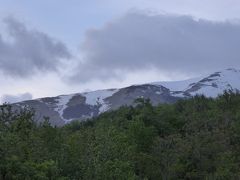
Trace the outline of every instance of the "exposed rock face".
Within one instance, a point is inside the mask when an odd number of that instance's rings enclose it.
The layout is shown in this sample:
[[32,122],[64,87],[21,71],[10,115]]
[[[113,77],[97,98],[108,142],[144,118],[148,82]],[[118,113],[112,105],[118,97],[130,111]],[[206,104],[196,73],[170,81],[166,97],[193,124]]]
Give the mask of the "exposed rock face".
[[111,109],[116,109],[123,105],[131,105],[134,103],[135,99],[140,98],[150,99],[153,104],[156,105],[160,103],[171,103],[175,102],[180,98],[175,97],[170,94],[170,90],[162,86],[157,86],[149,84],[145,84],[147,85],[132,86],[125,88],[121,89],[110,97],[106,98],[106,101],[110,103],[108,104],[111,104]]
[[43,117],[49,117],[52,125],[61,126],[73,120],[84,120],[96,116],[105,111],[116,109],[124,105],[133,105],[136,98],[146,98],[150,99],[154,106],[160,103],[173,103],[182,98],[188,98],[195,95],[200,94],[210,97],[215,97],[224,92],[224,90],[233,90],[240,91],[240,70],[228,69],[220,72],[216,72],[205,77],[185,81],[171,82],[158,82],[140,85],[136,85],[118,89],[111,89],[82,93],[78,93],[70,95],[63,95],[55,97],[50,97],[17,103],[13,104],[15,108],[19,108],[26,106],[33,108],[36,112],[35,119],[39,124],[43,119]]

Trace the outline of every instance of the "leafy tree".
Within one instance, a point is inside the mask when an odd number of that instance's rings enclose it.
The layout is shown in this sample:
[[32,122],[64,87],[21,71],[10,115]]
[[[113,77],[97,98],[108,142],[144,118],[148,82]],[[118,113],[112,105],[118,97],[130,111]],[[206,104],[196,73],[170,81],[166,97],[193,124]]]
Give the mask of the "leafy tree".
[[134,106],[123,106],[117,110],[104,113],[99,116],[84,122],[75,121],[63,127],[52,127],[47,117],[41,124],[34,123],[34,110],[26,108],[17,109],[6,104],[0,107],[0,179],[6,180],[19,179],[33,180],[50,179],[70,180],[87,179],[148,179],[155,180],[187,179],[191,180],[210,179],[240,179],[240,93],[229,91],[215,99],[198,96],[185,100],[180,100],[174,104],[161,104],[154,107],[149,100],[138,99]]

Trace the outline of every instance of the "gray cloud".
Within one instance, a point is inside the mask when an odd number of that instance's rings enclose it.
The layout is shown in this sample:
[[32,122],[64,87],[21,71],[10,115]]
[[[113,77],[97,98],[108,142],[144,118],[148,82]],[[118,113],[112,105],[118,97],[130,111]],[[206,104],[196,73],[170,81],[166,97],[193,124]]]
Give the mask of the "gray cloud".
[[26,100],[31,100],[32,98],[32,94],[28,93],[24,93],[24,94],[13,95],[9,95],[7,94],[3,95],[1,99],[1,103],[11,103],[20,102]]
[[0,70],[5,74],[17,77],[25,77],[30,76],[34,73],[38,71],[48,72],[49,71],[56,71],[62,59],[67,59],[71,57],[71,56],[66,46],[61,42],[56,40],[41,32],[35,30],[31,30],[27,29],[25,25],[14,18],[10,17],[4,19],[4,25],[6,26],[8,37],[3,39],[3,35],[0,34]]
[[163,71],[176,71],[182,73],[200,73],[204,71],[211,71],[231,67],[240,67],[240,24],[228,22],[216,22],[204,20],[197,20],[189,16],[161,15],[149,15],[145,13],[136,12],[138,13],[130,13],[119,19],[107,24],[101,29],[91,29],[86,34],[85,40],[81,47],[81,51],[83,58],[81,62],[77,68],[72,80],[83,82],[95,79],[102,79],[117,78],[121,76],[121,72],[129,72],[149,69],[153,67]]

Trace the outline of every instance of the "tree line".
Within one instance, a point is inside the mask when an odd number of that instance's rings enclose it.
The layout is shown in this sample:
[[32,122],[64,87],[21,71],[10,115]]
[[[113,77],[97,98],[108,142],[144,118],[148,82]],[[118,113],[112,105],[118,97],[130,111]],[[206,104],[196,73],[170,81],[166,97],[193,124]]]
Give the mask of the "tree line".
[[0,179],[7,180],[43,180],[47,179],[74,180],[82,179],[93,180],[108,180],[116,179],[123,180],[127,179],[134,180],[164,180],[187,179],[191,180],[214,179],[240,179],[240,93],[226,92],[215,99],[198,96],[185,100],[180,100],[174,104],[161,104],[157,106],[152,106],[150,100],[137,99],[134,106],[123,106],[117,110],[104,113],[97,117],[83,122],[75,121],[62,127],[52,127],[47,118],[40,125],[34,122],[34,111],[24,108],[19,112],[13,110],[10,105],[4,105],[0,107]]

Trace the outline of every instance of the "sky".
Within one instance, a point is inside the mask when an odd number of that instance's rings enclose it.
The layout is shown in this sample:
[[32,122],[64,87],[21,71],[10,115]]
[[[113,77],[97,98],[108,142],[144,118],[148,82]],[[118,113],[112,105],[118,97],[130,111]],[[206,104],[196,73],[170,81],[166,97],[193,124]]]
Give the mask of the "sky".
[[157,81],[171,81],[187,79],[231,67],[240,68],[240,23],[240,0],[131,0],[90,0],[86,1],[80,0],[44,0],[38,1],[20,0],[0,0],[0,98],[0,102],[15,102],[35,98],[110,88],[117,88],[135,84]]

